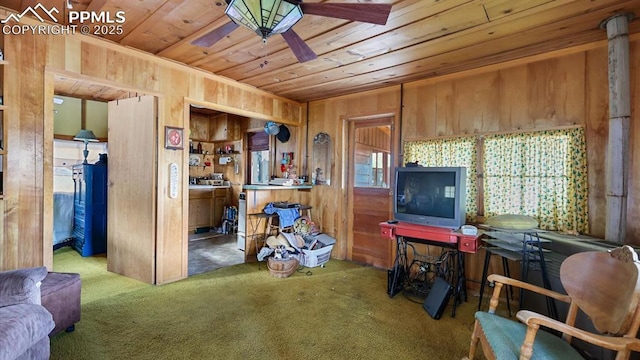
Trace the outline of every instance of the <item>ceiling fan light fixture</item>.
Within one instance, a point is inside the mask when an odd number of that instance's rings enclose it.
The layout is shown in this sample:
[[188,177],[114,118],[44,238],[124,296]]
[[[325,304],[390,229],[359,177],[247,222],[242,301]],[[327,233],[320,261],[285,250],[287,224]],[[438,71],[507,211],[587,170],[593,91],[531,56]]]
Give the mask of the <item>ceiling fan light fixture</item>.
[[303,17],[303,13],[299,3],[295,1],[279,0],[230,0],[224,13],[237,24],[245,27],[255,32],[265,40],[271,35],[285,32],[298,22]]

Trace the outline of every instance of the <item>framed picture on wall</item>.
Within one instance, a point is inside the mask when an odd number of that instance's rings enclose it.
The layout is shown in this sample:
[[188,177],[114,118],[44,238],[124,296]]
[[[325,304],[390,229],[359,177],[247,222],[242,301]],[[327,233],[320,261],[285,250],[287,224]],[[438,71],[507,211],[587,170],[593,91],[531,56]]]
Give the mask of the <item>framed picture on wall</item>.
[[183,128],[165,126],[165,149],[182,150],[184,147],[184,132]]

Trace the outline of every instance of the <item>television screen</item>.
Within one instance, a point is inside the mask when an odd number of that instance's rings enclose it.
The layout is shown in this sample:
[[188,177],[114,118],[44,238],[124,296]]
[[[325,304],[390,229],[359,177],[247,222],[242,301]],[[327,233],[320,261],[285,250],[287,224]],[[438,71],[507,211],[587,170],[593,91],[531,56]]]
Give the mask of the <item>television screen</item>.
[[428,225],[457,228],[465,223],[466,181],[466,168],[457,167],[453,168],[421,167],[396,168],[396,201],[394,209],[394,216],[396,220]]

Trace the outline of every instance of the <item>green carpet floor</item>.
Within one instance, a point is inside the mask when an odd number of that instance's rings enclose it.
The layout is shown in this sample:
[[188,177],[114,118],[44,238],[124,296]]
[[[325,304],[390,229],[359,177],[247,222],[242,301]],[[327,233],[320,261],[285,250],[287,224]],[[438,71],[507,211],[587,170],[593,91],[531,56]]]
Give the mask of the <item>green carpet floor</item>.
[[79,272],[83,281],[82,296],[82,317],[74,332],[58,334],[51,339],[51,359],[366,359],[459,359],[467,355],[476,304],[473,299],[459,306],[455,317],[451,318],[451,302],[440,320],[433,320],[423,309],[421,305],[400,294],[391,299],[386,293],[386,271],[331,259],[324,268],[307,268],[285,279],[272,277],[264,265],[259,270],[257,264],[241,264],[198,275],[171,284],[153,286],[107,272],[105,257],[82,258],[70,248],[61,248],[54,253],[54,271]]

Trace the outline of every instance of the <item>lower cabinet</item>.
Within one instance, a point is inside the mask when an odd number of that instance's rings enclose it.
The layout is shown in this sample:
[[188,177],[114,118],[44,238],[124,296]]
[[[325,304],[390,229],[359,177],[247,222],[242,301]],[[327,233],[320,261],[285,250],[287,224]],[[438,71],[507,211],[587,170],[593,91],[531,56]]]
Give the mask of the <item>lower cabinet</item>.
[[213,206],[213,217],[212,221],[215,227],[221,227],[222,225],[224,213],[225,206],[227,205],[227,189],[215,189],[214,193]]
[[190,189],[189,194],[189,212],[188,231],[194,231],[199,228],[210,227],[221,227],[224,208],[226,206],[228,189],[226,188],[218,188],[216,189]]

